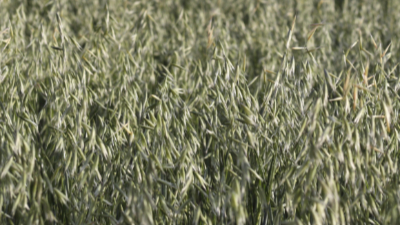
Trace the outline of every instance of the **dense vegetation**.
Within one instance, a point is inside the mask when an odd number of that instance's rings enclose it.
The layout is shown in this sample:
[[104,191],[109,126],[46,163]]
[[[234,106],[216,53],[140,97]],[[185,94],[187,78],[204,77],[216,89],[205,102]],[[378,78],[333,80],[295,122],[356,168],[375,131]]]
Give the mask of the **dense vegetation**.
[[154,0],[150,1],[64,0],[0,0],[0,224],[396,224],[400,221],[399,144],[400,77],[398,65],[400,57],[400,5],[393,0],[278,1],[266,0]]

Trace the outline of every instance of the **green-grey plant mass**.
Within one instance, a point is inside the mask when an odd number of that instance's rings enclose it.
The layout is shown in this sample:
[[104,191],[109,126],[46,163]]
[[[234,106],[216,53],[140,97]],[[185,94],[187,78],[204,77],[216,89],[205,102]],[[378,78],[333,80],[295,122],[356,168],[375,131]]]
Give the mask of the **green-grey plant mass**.
[[197,0],[189,1],[167,0],[134,1],[82,0],[0,0],[0,224],[398,224],[400,220],[399,143],[400,76],[398,67],[400,56],[400,4],[393,0],[278,1],[266,0]]

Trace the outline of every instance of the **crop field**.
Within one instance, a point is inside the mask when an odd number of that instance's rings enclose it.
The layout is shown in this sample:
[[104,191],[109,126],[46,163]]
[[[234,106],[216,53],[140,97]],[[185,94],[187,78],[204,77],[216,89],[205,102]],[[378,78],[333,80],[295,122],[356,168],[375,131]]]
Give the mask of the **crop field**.
[[394,0],[143,0],[136,1],[120,0],[0,0],[0,224],[178,224],[291,224],[295,225],[352,224],[400,224],[400,4]]

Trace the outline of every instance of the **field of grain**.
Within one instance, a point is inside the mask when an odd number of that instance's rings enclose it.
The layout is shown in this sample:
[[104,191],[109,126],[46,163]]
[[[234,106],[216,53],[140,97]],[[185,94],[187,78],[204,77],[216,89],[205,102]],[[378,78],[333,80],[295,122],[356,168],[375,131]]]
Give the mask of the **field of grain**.
[[400,4],[393,0],[191,0],[117,0],[0,0],[0,224],[277,224],[369,224],[400,224],[400,125],[399,121],[400,101]]

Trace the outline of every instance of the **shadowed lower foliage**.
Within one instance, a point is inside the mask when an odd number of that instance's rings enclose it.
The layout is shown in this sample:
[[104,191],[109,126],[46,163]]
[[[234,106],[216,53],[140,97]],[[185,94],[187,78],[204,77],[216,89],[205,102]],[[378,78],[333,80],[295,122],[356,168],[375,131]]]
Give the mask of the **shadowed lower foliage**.
[[399,122],[400,94],[399,71],[400,5],[390,0],[281,1],[257,0],[132,1],[0,0],[0,224],[397,224],[400,219],[399,158],[400,126]]

